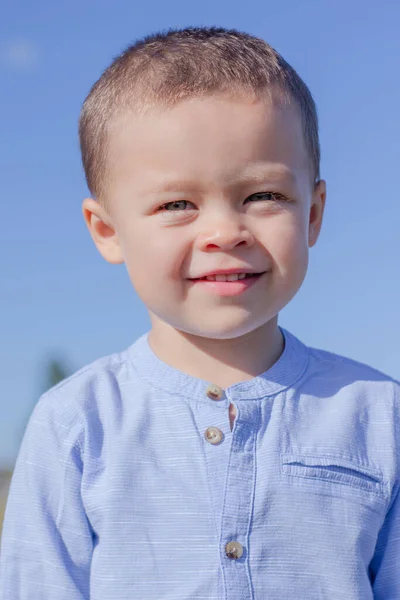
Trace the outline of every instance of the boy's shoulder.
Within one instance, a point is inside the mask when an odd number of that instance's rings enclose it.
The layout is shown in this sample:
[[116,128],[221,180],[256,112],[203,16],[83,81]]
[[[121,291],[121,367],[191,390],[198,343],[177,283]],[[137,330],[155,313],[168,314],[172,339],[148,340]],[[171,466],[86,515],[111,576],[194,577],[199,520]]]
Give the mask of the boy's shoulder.
[[307,371],[320,379],[322,385],[328,385],[328,382],[334,383],[338,386],[342,387],[349,386],[357,386],[358,389],[366,392],[375,390],[381,392],[385,390],[389,396],[396,397],[400,403],[400,382],[391,376],[367,364],[334,352],[319,348],[311,347],[307,347],[308,359],[308,367]]
[[134,370],[130,369],[128,357],[129,347],[124,350],[100,357],[85,365],[42,394],[36,404],[33,413],[62,424],[70,429],[82,424],[85,419],[85,415],[95,410],[99,411],[106,410],[120,393],[120,387],[124,381],[131,380],[135,375]]
[[60,393],[66,388],[83,385],[94,382],[97,378],[108,377],[118,377],[121,369],[127,361],[128,348],[121,351],[102,356],[86,364],[58,383],[45,392],[44,395],[52,393]]

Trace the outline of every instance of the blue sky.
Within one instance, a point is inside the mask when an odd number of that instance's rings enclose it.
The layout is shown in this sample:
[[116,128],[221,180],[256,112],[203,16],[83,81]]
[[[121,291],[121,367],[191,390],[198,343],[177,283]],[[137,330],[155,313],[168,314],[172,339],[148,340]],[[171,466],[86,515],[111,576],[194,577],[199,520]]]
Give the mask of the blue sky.
[[156,30],[191,25],[217,25],[237,28],[265,38],[294,66],[311,89],[319,109],[322,156],[322,175],[328,182],[328,200],[322,236],[311,253],[310,268],[302,289],[281,315],[280,323],[308,344],[350,356],[400,379],[400,352],[398,344],[400,324],[399,243],[400,206],[399,197],[400,125],[399,112],[400,2],[283,0],[270,2],[264,0],[188,2],[181,0],[136,2],[95,0],[60,2],[22,0],[3,5],[0,23],[1,128],[0,148],[1,226],[0,245],[1,277],[0,312],[0,465],[13,466],[23,428],[45,384],[43,374],[47,358],[56,355],[65,360],[72,372],[99,357],[125,348],[150,327],[147,313],[134,293],[123,265],[109,265],[98,254],[84,224],[80,205],[86,193],[78,146],[77,123],[82,101],[101,72],[131,41]]

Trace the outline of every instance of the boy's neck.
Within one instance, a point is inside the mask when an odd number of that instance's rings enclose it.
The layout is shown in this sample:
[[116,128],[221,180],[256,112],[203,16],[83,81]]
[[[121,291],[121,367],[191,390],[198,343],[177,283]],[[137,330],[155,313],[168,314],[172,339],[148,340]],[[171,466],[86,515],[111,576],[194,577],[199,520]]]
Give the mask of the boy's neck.
[[258,329],[238,338],[222,340],[199,337],[178,330],[156,319],[152,319],[152,329],[149,335],[149,344],[154,353],[166,364],[187,374],[216,384],[224,389],[241,381],[248,380],[270,369],[282,353],[284,346],[283,337],[278,327],[277,317]]

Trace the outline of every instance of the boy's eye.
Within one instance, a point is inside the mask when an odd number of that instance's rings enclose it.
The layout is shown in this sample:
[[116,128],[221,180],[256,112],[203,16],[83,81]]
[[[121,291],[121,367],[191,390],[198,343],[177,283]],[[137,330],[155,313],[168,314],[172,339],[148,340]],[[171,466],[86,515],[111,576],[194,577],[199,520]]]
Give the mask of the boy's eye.
[[287,201],[286,197],[281,194],[274,192],[261,192],[253,194],[246,199],[248,200],[252,198],[253,198],[259,201]]
[[161,206],[159,210],[172,211],[180,211],[185,209],[190,202],[185,200],[181,200],[179,201],[175,201],[169,202]]

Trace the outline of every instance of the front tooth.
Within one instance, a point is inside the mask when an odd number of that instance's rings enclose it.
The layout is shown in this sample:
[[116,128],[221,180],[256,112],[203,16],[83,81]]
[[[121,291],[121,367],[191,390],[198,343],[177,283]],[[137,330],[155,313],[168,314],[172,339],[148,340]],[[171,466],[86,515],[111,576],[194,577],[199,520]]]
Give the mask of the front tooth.
[[241,274],[231,274],[227,275],[221,274],[212,276],[207,276],[205,279],[209,281],[217,281],[221,282],[232,281],[236,281],[239,279],[244,279],[246,276],[245,272]]

